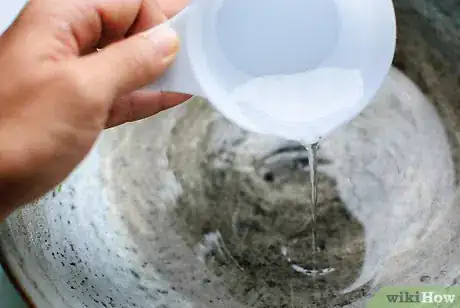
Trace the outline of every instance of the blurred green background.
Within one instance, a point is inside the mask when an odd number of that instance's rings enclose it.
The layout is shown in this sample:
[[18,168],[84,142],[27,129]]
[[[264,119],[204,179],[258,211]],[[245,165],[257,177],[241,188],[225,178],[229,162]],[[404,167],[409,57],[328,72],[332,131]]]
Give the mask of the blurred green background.
[[0,308],[27,308],[26,304],[21,300],[21,298],[6,276],[4,272],[2,267],[0,265]]

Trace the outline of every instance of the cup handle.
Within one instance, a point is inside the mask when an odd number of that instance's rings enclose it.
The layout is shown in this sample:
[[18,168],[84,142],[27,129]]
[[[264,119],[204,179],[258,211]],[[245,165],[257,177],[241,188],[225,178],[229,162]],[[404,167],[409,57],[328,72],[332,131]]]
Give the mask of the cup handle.
[[156,91],[182,93],[203,97],[201,88],[196,78],[196,76],[191,66],[191,61],[187,49],[187,22],[189,14],[193,11],[194,7],[189,5],[173,18],[163,23],[176,31],[180,40],[180,48],[176,57],[173,63],[161,77],[152,84],[147,86],[147,89]]

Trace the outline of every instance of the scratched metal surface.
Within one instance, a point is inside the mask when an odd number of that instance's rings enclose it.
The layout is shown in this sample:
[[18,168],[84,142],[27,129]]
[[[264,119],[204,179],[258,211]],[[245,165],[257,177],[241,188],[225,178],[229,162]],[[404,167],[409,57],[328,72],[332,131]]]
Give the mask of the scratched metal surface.
[[460,2],[453,0],[401,0],[395,2],[398,20],[398,47],[395,65],[415,82],[416,86],[397,70],[393,70],[372,104],[356,119],[324,140],[319,151],[319,233],[322,240],[319,262],[336,270],[314,281],[300,269],[311,268],[310,223],[308,214],[307,156],[296,143],[247,133],[227,122],[204,101],[197,99],[154,118],[106,132],[88,158],[64,184],[62,191],[16,213],[2,226],[0,236],[1,250],[10,270],[37,307],[207,307],[363,307],[367,297],[379,286],[397,284],[456,284],[460,265],[459,234],[460,211],[458,196],[459,145],[460,31]]

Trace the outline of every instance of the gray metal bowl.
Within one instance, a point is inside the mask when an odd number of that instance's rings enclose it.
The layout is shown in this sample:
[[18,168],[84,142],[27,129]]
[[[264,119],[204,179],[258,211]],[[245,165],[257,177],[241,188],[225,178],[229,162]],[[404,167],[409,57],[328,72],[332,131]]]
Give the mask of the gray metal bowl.
[[205,102],[197,99],[153,118],[105,132],[90,155],[64,183],[62,189],[15,213],[1,226],[0,243],[4,265],[30,303],[40,308],[127,307],[183,308],[190,307],[362,307],[377,288],[388,285],[457,284],[460,267],[460,209],[457,195],[460,145],[458,131],[460,123],[460,3],[455,0],[400,0],[395,2],[398,20],[398,46],[395,67],[371,105],[357,118],[322,141],[319,150],[318,250],[312,250],[308,176],[308,158],[304,149],[295,143],[248,133],[226,121]]

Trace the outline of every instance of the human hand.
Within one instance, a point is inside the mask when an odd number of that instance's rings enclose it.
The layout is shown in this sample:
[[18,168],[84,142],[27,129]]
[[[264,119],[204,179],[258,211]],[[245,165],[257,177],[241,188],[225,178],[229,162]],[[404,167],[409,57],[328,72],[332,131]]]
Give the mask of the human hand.
[[108,127],[144,118],[180,103],[190,97],[181,94],[155,93],[138,89],[154,81],[172,62],[178,49],[178,39],[172,30],[163,26],[144,32],[165,20],[186,5],[187,0],[163,0],[158,3],[154,0],[33,0],[25,8],[15,22],[0,39],[0,221],[18,206],[34,200],[62,181],[86,155],[102,130]]

